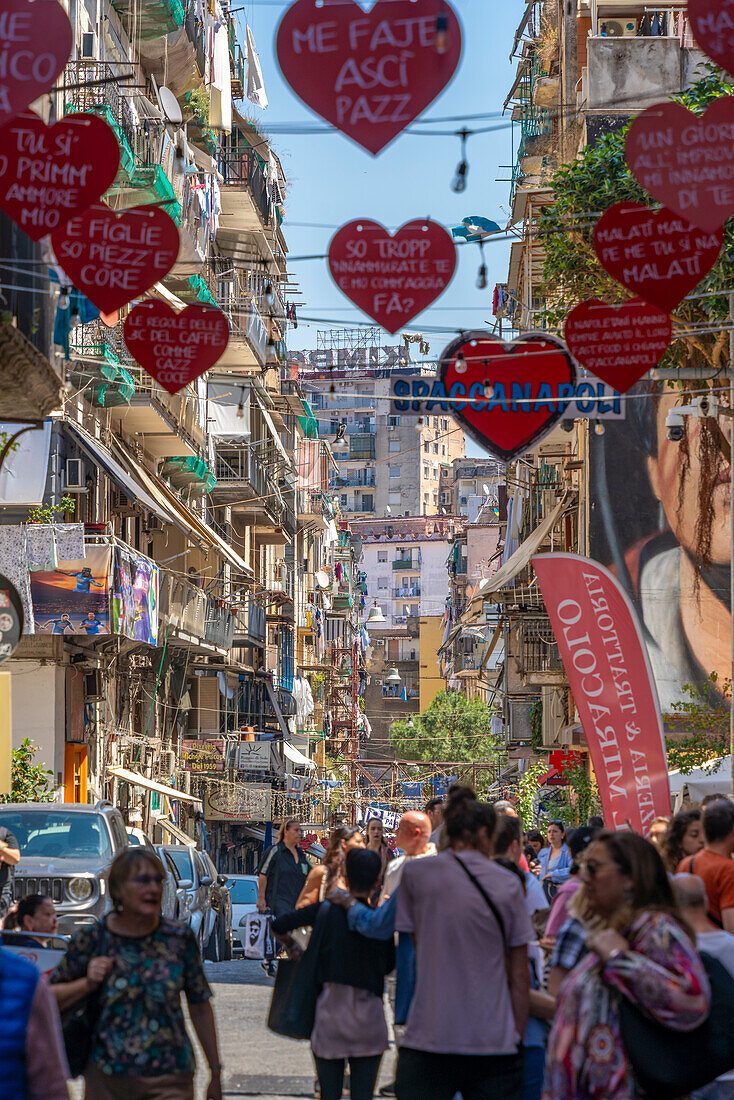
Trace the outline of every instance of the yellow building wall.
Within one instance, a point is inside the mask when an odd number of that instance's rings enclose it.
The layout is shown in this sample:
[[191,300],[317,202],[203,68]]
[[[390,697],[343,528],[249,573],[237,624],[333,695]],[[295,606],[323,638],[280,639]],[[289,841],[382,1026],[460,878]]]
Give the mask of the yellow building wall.
[[442,642],[444,629],[443,616],[421,616],[420,621],[419,646],[419,699],[420,713],[424,714],[439,691],[445,688],[444,678],[440,675],[437,652]]

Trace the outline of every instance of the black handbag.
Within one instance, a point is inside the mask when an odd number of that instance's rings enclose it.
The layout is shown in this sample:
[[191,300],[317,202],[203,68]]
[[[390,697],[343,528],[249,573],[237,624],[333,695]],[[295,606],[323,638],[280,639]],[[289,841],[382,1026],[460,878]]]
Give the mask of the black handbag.
[[323,942],[325,915],[328,910],[328,903],[322,903],[317,916],[308,946],[300,959],[286,959],[278,962],[276,975],[267,1022],[268,1028],[275,1033],[285,1037],[302,1040],[310,1039],[314,1027],[316,1004],[320,991],[317,975],[320,947]]
[[700,952],[711,989],[711,1010],[705,1022],[692,1031],[673,1030],[653,1020],[622,995],[619,1001],[619,1007],[623,1045],[640,1093],[651,1100],[675,1100],[709,1083],[722,1074],[734,1069],[734,981],[724,966],[713,956]]
[[[61,1020],[63,1039],[71,1077],[76,1078],[84,1072],[90,1057],[95,1030],[101,1014],[100,987],[62,1014]],[[98,954],[105,955],[108,943],[108,934],[104,921],[99,921],[100,935],[98,946]]]

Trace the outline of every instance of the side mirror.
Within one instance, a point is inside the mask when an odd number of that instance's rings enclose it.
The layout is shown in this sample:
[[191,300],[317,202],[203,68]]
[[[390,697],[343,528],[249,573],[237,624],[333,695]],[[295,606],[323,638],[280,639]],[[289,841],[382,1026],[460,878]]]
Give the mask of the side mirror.
[[206,875],[201,877],[200,882],[201,885],[207,887],[213,885],[213,879],[210,875]]
[[183,889],[190,889],[193,885],[193,881],[189,878],[185,879],[179,879],[178,886]]
[[225,876],[221,874],[217,876],[217,882],[219,886],[224,887],[227,885],[227,880]]

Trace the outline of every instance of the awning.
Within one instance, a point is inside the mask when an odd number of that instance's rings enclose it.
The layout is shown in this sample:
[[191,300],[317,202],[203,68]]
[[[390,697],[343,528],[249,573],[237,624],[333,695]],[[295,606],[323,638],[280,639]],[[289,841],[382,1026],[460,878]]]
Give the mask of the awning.
[[510,58],[513,56],[528,23],[537,0],[527,0],[527,5],[526,10],[515,33]]
[[156,824],[161,826],[165,831],[179,843],[195,847],[197,842],[176,825],[166,816],[162,816],[157,819]]
[[294,764],[305,767],[312,770],[316,768],[313,761],[307,757],[293,746],[287,740],[283,740],[283,747],[284,755]]
[[279,435],[271,417],[257,391],[252,391],[268,428],[274,440],[275,446],[286,466],[290,469],[294,468],[293,461],[291,457],[285,449],[280,439]]
[[248,825],[243,827],[243,832],[247,835],[263,843],[265,839],[265,831]]
[[197,797],[179,791],[171,787],[152,780],[144,776],[121,767],[112,767],[107,769],[107,773],[129,784],[151,790],[170,798],[190,803],[198,809],[203,810],[202,801]]
[[279,725],[285,740],[292,734],[286,721],[271,682],[266,677],[265,682],[266,689],[272,707],[276,716]]

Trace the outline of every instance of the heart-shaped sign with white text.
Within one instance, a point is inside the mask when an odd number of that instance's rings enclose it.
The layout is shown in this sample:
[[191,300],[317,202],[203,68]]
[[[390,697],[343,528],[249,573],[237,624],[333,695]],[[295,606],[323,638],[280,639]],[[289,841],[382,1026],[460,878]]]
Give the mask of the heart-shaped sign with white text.
[[36,242],[98,200],[114,181],[120,163],[120,150],[115,133],[101,118],[90,114],[75,114],[48,126],[33,113],[25,113],[0,129],[0,207]]
[[423,219],[408,222],[392,235],[379,223],[368,220],[354,220],[337,231],[329,246],[328,261],[332,278],[347,297],[386,331],[393,334],[424,310],[444,291],[450,282],[456,268],[456,251],[452,238],[442,226],[435,222]]
[[59,265],[77,288],[102,312],[109,314],[140,296],[168,273],[176,262],[179,249],[179,236],[176,224],[161,208],[153,205],[134,207],[118,215],[102,204],[95,204],[53,233],[51,239],[52,248]]
[[178,314],[164,301],[151,299],[137,305],[130,311],[124,323],[123,330],[126,346],[138,363],[170,393],[176,393],[213,366],[226,349],[229,338],[229,326],[227,318],[221,310],[208,306],[189,305]]
[[438,376],[452,400],[452,415],[478,444],[492,454],[507,462],[523,454],[547,434],[562,417],[575,392],[576,373],[573,361],[564,344],[553,336],[543,333],[527,333],[509,344],[482,331],[474,331],[457,338],[443,351],[439,364]]
[[569,350],[578,362],[596,376],[621,393],[625,392],[648,371],[655,367],[671,343],[672,337],[672,321],[667,313],[641,300],[632,300],[619,305],[609,305],[597,300],[588,300],[577,306],[567,317],[564,335]]
[[67,13],[57,0],[3,0],[0,10],[0,127],[22,113],[38,98],[50,90],[69,59],[73,44],[73,30]]
[[695,43],[724,70],[734,76],[734,0],[688,0],[687,13]]
[[276,49],[281,70],[290,87],[310,108],[373,155],[381,151],[435,99],[452,78],[461,56],[461,27],[449,0],[378,0],[368,13],[354,0],[342,0],[337,4],[315,0],[294,0],[283,17],[277,30]]

